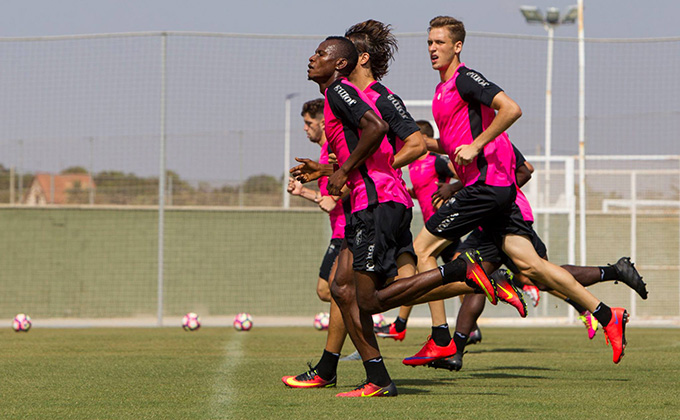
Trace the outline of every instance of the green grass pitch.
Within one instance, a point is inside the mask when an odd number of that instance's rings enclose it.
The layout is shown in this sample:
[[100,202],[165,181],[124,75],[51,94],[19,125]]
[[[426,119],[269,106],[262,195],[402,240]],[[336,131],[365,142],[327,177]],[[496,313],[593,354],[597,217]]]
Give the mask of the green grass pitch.
[[[680,329],[627,328],[629,346],[620,365],[613,364],[601,330],[591,342],[581,328],[483,328],[483,342],[469,347],[461,372],[402,366],[401,359],[418,351],[428,330],[411,328],[404,342],[380,341],[386,364],[401,394],[397,398],[369,399],[338,399],[335,393],[348,390],[364,379],[361,362],[340,362],[338,388],[302,390],[285,388],[279,377],[303,372],[307,361],[317,361],[325,341],[325,335],[310,328],[255,328],[251,331],[239,333],[230,328],[205,328],[191,334],[178,328],[141,329],[34,329],[28,333],[13,333],[9,327],[0,331],[0,370],[0,418],[7,419],[329,419],[553,418],[677,418],[680,414]],[[346,354],[354,350],[348,342]]]

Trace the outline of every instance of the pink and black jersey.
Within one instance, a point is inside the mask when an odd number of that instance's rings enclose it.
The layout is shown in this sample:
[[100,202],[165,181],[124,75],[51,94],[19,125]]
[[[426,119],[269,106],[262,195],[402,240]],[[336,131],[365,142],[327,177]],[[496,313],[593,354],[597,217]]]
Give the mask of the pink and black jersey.
[[437,182],[448,183],[453,176],[453,174],[448,166],[448,156],[440,155],[431,152],[423,159],[419,159],[413,162],[408,165],[409,173],[413,190],[421,208],[424,221],[426,222],[436,211],[432,205],[432,196],[438,189]]
[[[345,215],[343,207],[343,203],[341,200],[329,214],[331,228],[332,230],[332,239],[337,238],[344,238],[346,221]],[[321,151],[319,159],[319,163],[324,164],[329,164],[329,143],[327,142],[321,146]],[[325,196],[329,195],[327,188],[328,182],[328,177],[319,177],[318,181],[317,181],[321,195]]]
[[387,139],[393,147],[395,155],[403,146],[403,139],[420,130],[415,121],[408,112],[401,98],[379,82],[373,81],[364,91],[370,100],[371,99],[379,111],[382,119],[389,124],[389,130],[387,134]]
[[[359,126],[362,117],[368,110],[372,110],[382,118],[381,114],[369,98],[345,78],[340,78],[332,83],[326,90],[324,111],[325,125],[325,133],[331,149],[335,152],[339,165],[343,165],[357,145],[361,134]],[[370,205],[393,201],[411,208],[412,202],[398,173],[391,167],[394,160],[394,153],[388,141],[384,140],[373,154],[367,158],[360,167],[348,174],[348,184],[351,190],[352,213],[365,209]]]
[[463,166],[455,164],[455,151],[458,146],[469,144],[489,126],[495,117],[495,112],[491,105],[493,98],[503,90],[488,80],[478,72],[467,68],[461,63],[452,77],[448,80],[437,85],[432,106],[433,115],[440,133],[440,143],[445,152],[450,156],[459,179],[466,186],[479,182],[492,186],[509,186],[515,183],[515,159],[511,144],[505,132],[487,144],[479,155],[470,164]]
[[[534,220],[532,209],[526,197],[519,187],[517,185],[517,196],[515,202],[519,208],[521,212],[523,219],[528,222],[533,222]],[[525,164],[526,160],[522,153],[514,145],[512,145],[516,160],[516,165],[518,169]]]

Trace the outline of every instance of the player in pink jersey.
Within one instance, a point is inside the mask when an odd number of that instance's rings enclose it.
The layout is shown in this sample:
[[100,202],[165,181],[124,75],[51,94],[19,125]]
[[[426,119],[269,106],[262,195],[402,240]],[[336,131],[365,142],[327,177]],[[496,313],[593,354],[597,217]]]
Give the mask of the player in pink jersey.
[[[516,294],[517,290],[510,291],[513,283],[532,284],[530,280],[522,275],[513,263],[494,243],[493,239],[482,230],[474,230],[458,248],[459,252],[471,247],[479,250],[484,260],[485,269],[491,272],[499,287],[504,284],[504,289]],[[628,258],[623,257],[615,265],[596,267],[581,267],[569,265],[562,265],[581,285],[588,286],[600,282],[621,280],[639,293],[644,300],[648,295],[641,277]],[[428,363],[430,367],[458,370],[462,367],[463,353],[469,337],[476,327],[476,323],[485,306],[485,300],[483,296],[470,295],[465,297],[458,314],[454,339],[457,350],[455,356]],[[533,168],[525,159],[521,152],[513,145],[517,165],[516,174],[517,194],[516,203],[520,209],[523,217],[531,228],[533,221],[533,213],[530,205],[520,188],[530,179]],[[547,260],[547,248],[532,227],[531,241],[538,255]],[[460,189],[455,186],[444,185],[434,196],[439,200],[447,200]],[[598,321],[586,319],[585,309],[559,293],[551,292],[571,305],[589,322]],[[496,269],[503,263],[511,270]],[[594,336],[591,324],[589,328],[589,339]],[[505,292],[499,290],[499,295]]]
[[[448,183],[454,175],[450,167],[450,162],[447,156],[429,152],[408,165],[410,179],[412,186],[412,195],[419,201],[424,223],[434,214],[435,210],[432,204],[432,194],[437,191],[438,183]],[[446,352],[451,343],[451,336],[449,331],[444,303],[442,300],[428,302],[432,320],[432,332],[424,347],[416,356],[404,359],[404,363],[408,365],[421,365],[435,359]],[[411,312],[412,306],[401,306],[397,319],[392,323],[376,330],[378,337],[403,340],[406,332],[406,324]],[[423,119],[416,122],[426,142],[431,141],[434,134],[431,124]],[[444,263],[453,259],[457,244],[452,244],[440,254]]]
[[[467,255],[468,259],[458,259],[428,272],[391,282],[397,273],[396,258],[411,253],[399,251],[410,247],[410,212],[406,211],[406,199],[410,200],[401,180],[391,167],[394,159],[389,143],[384,138],[389,126],[380,119],[376,108],[367,103],[368,98],[345,78],[359,61],[356,49],[346,38],[330,37],[321,44],[310,59],[308,77],[316,82],[326,97],[326,135],[339,161],[336,170],[329,165],[320,165],[309,160],[297,159],[303,163],[290,170],[297,179],[305,182],[329,174],[329,192],[337,195],[346,182],[350,184],[353,209],[346,233],[347,248],[341,250],[336,278],[331,288],[332,295],[342,309],[342,314],[349,333],[363,360],[368,380],[354,391],[337,395],[346,397],[396,395],[396,388],[392,382],[382,360],[372,328],[371,314],[381,312],[408,302],[443,284],[456,282],[462,293],[472,293],[475,287],[481,287],[493,294],[493,286],[473,254]],[[315,382],[315,386],[335,386],[335,378],[316,380],[319,372],[313,369],[300,382]],[[379,190],[372,184],[379,184],[385,186]]]
[[[340,250],[344,238],[345,222],[345,212],[342,205],[337,205],[329,212],[329,216],[332,233],[330,242],[321,264],[317,284],[317,294],[322,301],[327,302],[331,301],[330,289],[329,284],[335,272],[335,261]],[[304,122],[304,129],[310,141],[320,146],[321,150],[319,162],[328,164],[328,145],[324,131],[324,121],[323,117],[324,99],[316,99],[304,103],[301,114]],[[305,187],[298,181],[290,179],[287,191],[292,195],[301,197],[313,202],[318,203],[325,199],[330,198],[326,190],[327,177],[320,177],[318,181],[319,191],[315,191]],[[335,199],[331,198],[335,205]]]
[[604,327],[613,349],[613,361],[618,364],[626,346],[625,331],[628,315],[624,308],[611,308],[600,301],[581,285],[566,270],[543,259],[537,254],[529,239],[532,235],[531,230],[524,221],[516,204],[515,169],[515,157],[505,131],[521,116],[521,109],[508,95],[478,72],[466,68],[460,60],[465,34],[463,23],[446,15],[431,19],[428,38],[428,49],[433,69],[439,71],[441,82],[437,87],[433,101],[433,114],[440,130],[439,150],[448,153],[464,187],[453,199],[446,202],[428,222],[424,231],[419,234],[414,244],[419,260],[425,268],[434,264],[434,258],[448,241],[481,226],[513,261],[521,272],[534,280],[562,293],[590,311]]

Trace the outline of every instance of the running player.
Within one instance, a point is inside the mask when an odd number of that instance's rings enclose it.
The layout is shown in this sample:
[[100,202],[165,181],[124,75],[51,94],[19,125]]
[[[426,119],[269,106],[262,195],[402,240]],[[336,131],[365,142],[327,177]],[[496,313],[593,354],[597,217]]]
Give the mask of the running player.
[[441,82],[436,88],[433,104],[433,114],[440,131],[439,150],[450,155],[456,172],[464,187],[453,199],[446,202],[428,222],[414,244],[421,267],[421,259],[425,268],[436,264],[433,258],[453,239],[479,226],[483,228],[514,262],[520,272],[532,279],[562,293],[591,312],[603,327],[613,349],[613,361],[618,364],[626,346],[625,331],[628,315],[624,308],[611,308],[600,301],[581,285],[565,270],[541,258],[536,252],[530,240],[532,231],[522,218],[520,210],[514,202],[517,194],[515,183],[515,157],[509,140],[505,132],[522,114],[518,105],[496,85],[489,81],[480,73],[467,68],[459,59],[466,33],[463,23],[451,17],[439,16],[430,21],[428,49],[433,69],[439,71]]
[[[481,287],[495,299],[495,290],[472,253],[467,260],[459,259],[431,271],[389,283],[397,274],[397,258],[410,258],[410,199],[401,179],[391,165],[394,160],[393,150],[389,142],[383,140],[389,128],[365,94],[346,79],[360,59],[352,42],[342,37],[330,37],[321,43],[309,61],[308,77],[317,83],[326,96],[325,117],[325,129],[330,146],[337,156],[338,169],[334,171],[332,167],[319,165],[308,160],[298,159],[302,164],[290,171],[299,180],[309,181],[323,175],[330,175],[328,189],[330,194],[338,194],[346,182],[351,188],[352,213],[346,232],[346,244],[341,251],[335,280],[331,287],[332,296],[341,308],[344,321],[351,338],[362,357],[367,376],[366,382],[353,391],[339,394],[346,397],[369,396],[394,396],[397,391],[384,365],[373,330],[371,315],[409,302],[437,286],[454,282],[458,283],[461,293],[469,293],[474,290],[472,286]],[[328,386],[335,385],[335,377],[328,381]]]
[[[349,210],[349,203],[345,201],[346,205],[335,206],[329,213],[330,222],[332,233],[330,242],[321,264],[317,284],[317,296],[326,303],[331,301],[329,282],[335,272],[335,262],[344,238],[345,222],[345,213],[343,206]],[[329,155],[327,142],[324,131],[324,121],[323,117],[324,99],[320,98],[303,103],[301,115],[304,122],[304,129],[310,141],[321,147],[319,162],[327,164]],[[326,189],[327,177],[322,177],[318,179],[319,192],[304,187],[299,181],[290,178],[287,191],[292,195],[301,197],[313,202],[318,203],[329,196]]]
[[[647,294],[644,282],[628,259],[624,257],[620,259],[615,266],[599,267],[580,267],[569,265],[562,265],[581,285],[588,286],[602,281],[621,280],[639,293],[642,298],[646,300]],[[466,296],[459,311],[454,338],[458,352],[452,357],[434,361],[428,365],[432,367],[459,370],[462,366],[462,359],[469,336],[476,327],[476,323],[484,308],[485,303],[483,298],[473,295]],[[492,239],[481,230],[475,230],[458,249],[462,250],[472,247],[480,250],[488,271],[497,270],[491,275],[499,286],[513,282],[513,273],[520,273],[515,266],[493,243]],[[525,159],[521,152],[513,145],[517,165],[516,176],[517,194],[516,203],[520,209],[523,217],[530,227],[534,220],[531,206],[520,188],[530,179],[533,168]],[[533,234],[531,240],[534,247],[541,258],[547,259],[547,251],[545,245],[532,227]],[[437,200],[448,199],[453,195],[455,188],[446,187],[437,192],[435,196]],[[573,306],[580,314],[586,310],[567,297],[565,301]],[[495,270],[502,264],[506,264],[511,271],[503,269]]]

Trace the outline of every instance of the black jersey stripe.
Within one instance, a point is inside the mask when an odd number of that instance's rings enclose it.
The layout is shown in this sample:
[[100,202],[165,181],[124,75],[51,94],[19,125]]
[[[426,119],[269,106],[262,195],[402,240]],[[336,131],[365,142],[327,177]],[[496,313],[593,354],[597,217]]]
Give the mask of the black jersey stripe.
[[[368,205],[376,204],[379,203],[377,189],[375,183],[368,173],[368,170],[364,163],[358,169],[362,176],[363,181],[365,185]],[[343,127],[344,137],[348,150],[350,154],[354,151],[358,144],[359,138],[357,132],[343,123]]]
[[[482,117],[481,104],[477,102],[468,103],[468,111],[469,121],[472,139],[473,141],[483,132]],[[486,177],[488,164],[482,150],[477,157],[477,168],[480,174],[478,181],[485,181]]]

